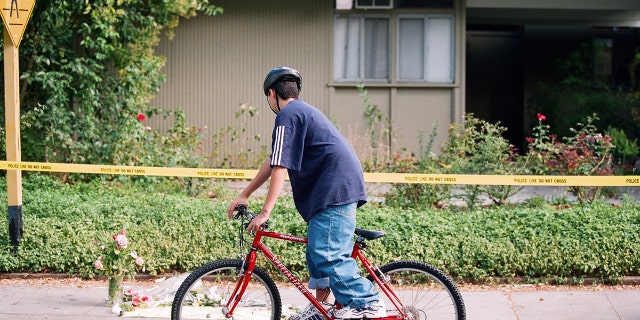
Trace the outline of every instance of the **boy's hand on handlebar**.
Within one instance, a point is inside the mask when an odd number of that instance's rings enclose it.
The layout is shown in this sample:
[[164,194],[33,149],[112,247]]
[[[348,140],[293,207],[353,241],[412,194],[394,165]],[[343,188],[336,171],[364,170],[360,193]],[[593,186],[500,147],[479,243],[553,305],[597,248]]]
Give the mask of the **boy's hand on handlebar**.
[[269,216],[265,214],[259,214],[253,219],[251,221],[247,227],[247,232],[252,233],[256,232],[262,228],[261,226],[269,220]]
[[248,206],[248,199],[244,197],[240,196],[233,200],[229,206],[227,212],[229,220],[230,219],[234,217],[234,212],[238,210],[237,209],[238,205],[244,205],[245,207]]

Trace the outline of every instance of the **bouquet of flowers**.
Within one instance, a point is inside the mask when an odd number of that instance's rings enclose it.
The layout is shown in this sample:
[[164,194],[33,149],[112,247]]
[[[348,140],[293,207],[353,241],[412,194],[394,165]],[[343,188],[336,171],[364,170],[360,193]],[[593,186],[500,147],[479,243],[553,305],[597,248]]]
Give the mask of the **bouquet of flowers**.
[[126,312],[133,311],[139,307],[145,307],[150,300],[150,297],[143,292],[132,290],[134,289],[130,288],[124,292],[123,302],[122,306],[122,310]]
[[144,273],[144,261],[131,247],[128,239],[126,235],[126,230],[123,229],[103,242],[98,239],[93,240],[94,244],[99,245],[100,254],[95,262],[94,266],[101,273],[110,276],[116,276],[133,275],[141,268]]

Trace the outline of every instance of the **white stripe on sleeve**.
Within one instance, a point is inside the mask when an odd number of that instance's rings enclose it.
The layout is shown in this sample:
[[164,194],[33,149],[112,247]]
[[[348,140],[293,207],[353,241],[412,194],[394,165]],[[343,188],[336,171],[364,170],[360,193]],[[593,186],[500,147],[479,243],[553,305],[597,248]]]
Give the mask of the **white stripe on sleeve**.
[[279,126],[274,130],[276,131],[273,149],[273,153],[271,159],[271,165],[281,165],[282,155],[283,142],[284,142],[285,127],[283,126]]

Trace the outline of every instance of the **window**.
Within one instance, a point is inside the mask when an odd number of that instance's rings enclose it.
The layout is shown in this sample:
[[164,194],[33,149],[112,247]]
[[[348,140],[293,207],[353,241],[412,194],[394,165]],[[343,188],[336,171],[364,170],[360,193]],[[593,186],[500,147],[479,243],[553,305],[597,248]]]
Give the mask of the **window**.
[[453,82],[454,51],[453,46],[453,18],[449,16],[400,16],[398,24],[398,81],[420,81],[438,83],[449,83]]
[[392,8],[393,2],[392,0],[354,0],[356,1],[356,3],[355,7],[359,9],[374,8],[381,8],[379,9],[388,8]]
[[389,17],[352,15],[347,17],[337,17],[335,21],[334,54],[334,73],[336,81],[389,80]]
[[[393,19],[388,15],[363,14],[337,15],[334,22],[334,80],[340,82],[395,82],[453,83],[454,71],[454,31],[452,15],[399,15]],[[397,23],[397,37],[390,37],[390,27],[392,23]],[[395,70],[395,80],[391,76],[392,61],[396,61]],[[391,48],[394,41],[396,49],[393,58]]]

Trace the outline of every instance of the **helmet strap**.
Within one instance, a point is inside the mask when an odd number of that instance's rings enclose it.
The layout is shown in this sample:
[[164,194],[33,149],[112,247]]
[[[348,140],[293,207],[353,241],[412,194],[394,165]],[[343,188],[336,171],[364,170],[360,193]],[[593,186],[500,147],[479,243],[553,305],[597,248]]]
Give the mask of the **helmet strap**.
[[273,90],[276,100],[277,112],[270,103],[269,101],[269,97],[267,97],[267,101],[270,108],[274,114],[278,114],[281,110],[279,106],[279,101],[277,93],[276,94],[275,89],[271,89],[269,90]]

